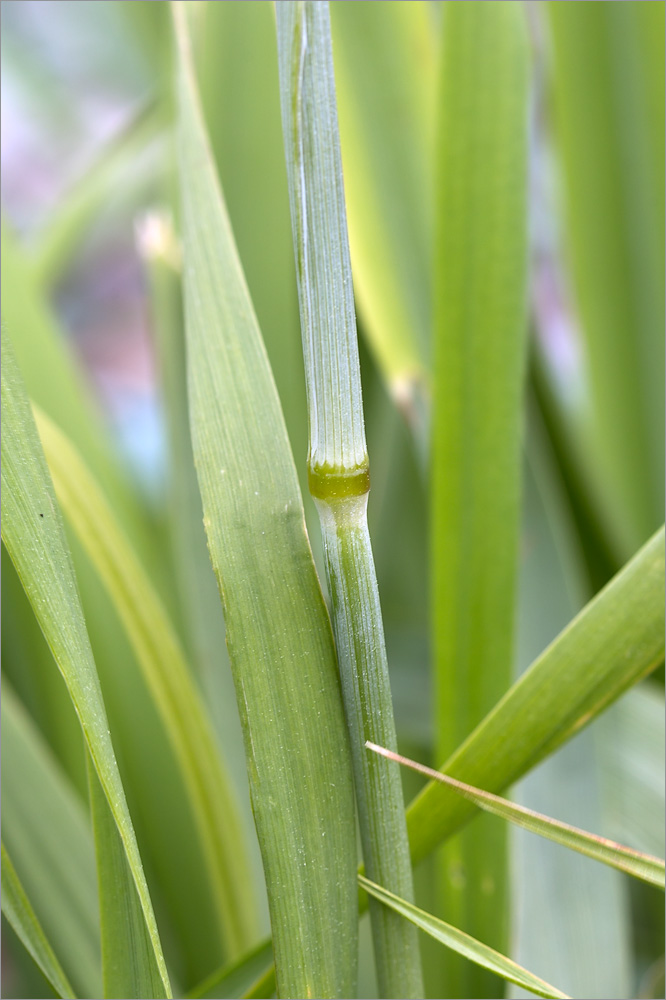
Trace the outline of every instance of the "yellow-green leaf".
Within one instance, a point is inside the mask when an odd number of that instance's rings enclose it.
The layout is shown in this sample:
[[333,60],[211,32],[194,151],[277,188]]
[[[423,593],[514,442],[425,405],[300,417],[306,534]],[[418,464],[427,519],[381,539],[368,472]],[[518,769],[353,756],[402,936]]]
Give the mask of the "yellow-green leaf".
[[209,719],[187,665],[179,640],[150,582],[116,520],[100,488],[67,438],[44,413],[35,408],[36,420],[57,496],[63,511],[101,577],[123,623],[179,761],[198,827],[220,920],[222,935],[231,955],[237,957],[252,941],[255,920],[248,864],[234,792],[225,773]]
[[55,496],[29,404],[6,331],[2,339],[2,417],[3,421],[2,482],[4,505],[2,537],[66,684],[78,716],[89,751],[119,831],[139,897],[166,995],[170,996],[170,986],[150,897],[108,727],[104,704],[83,615],[71,558]]

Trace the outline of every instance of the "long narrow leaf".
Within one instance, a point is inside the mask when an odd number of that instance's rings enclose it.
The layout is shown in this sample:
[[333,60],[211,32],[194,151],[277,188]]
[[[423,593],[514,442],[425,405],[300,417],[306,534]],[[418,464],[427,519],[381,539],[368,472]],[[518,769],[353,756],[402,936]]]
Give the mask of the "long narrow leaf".
[[3,544],[2,549],[2,616],[6,626],[2,630],[2,676],[11,683],[18,696],[35,721],[45,739],[81,795],[87,795],[87,783],[85,755],[82,751],[82,741],[80,727],[66,688],[58,671],[53,669],[53,658],[15,569]]
[[[298,332],[298,304],[294,290],[295,283],[288,196],[281,131],[274,5],[260,0],[226,0],[222,3],[203,4],[196,32],[195,59],[204,116],[237,248],[278,392],[293,454],[299,456],[307,449],[307,417],[302,357]],[[306,469],[297,468],[302,491],[307,487]]]
[[29,405],[7,333],[2,337],[2,416],[3,420],[2,479],[4,506],[2,537],[63,676],[79,718],[87,745],[122,839],[155,953],[166,994],[170,996],[169,981],[147,885],[110,737],[102,695],[80,603],[71,557],[65,537],[60,514]]
[[169,213],[163,211],[150,211],[137,226],[139,247],[146,263],[150,288],[151,308],[159,366],[160,388],[164,408],[168,450],[168,498],[169,532],[178,593],[194,667],[200,675],[201,683],[230,774],[235,780],[245,803],[246,776],[242,748],[242,736],[234,694],[230,667],[220,669],[220,653],[225,651],[224,621],[216,582],[207,549],[201,504],[193,458],[189,422],[186,381],[181,250]]
[[[38,402],[73,437],[109,493],[119,514],[134,531],[134,537],[144,537],[143,525],[118,465],[111,451],[99,409],[63,334],[56,325],[31,270],[29,260],[3,220],[1,233],[2,309],[2,327],[15,337],[15,353],[30,398]],[[87,786],[84,754],[80,751],[79,727],[73,710],[67,711],[68,694],[53,668],[49,651],[30,660],[28,667],[22,670],[23,679],[28,675],[41,703],[40,721],[49,740],[69,774],[83,792]],[[16,579],[8,581],[7,593],[3,586],[3,608],[9,610],[12,594]]]
[[[165,934],[175,934],[183,963],[178,970],[188,984],[197,981],[220,960],[220,937],[208,880],[183,785],[164,730],[112,606],[91,563],[75,538],[70,544],[90,638],[112,728],[115,751],[123,762],[123,778],[145,857],[159,881]],[[168,565],[168,545],[155,545],[159,538],[153,518],[137,500],[113,453],[112,442],[61,329],[57,327],[34,280],[24,254],[3,234],[3,325],[14,335],[19,364],[31,399],[40,405],[69,437],[100,484],[123,529],[178,627],[178,606],[173,598],[174,572]],[[50,652],[42,642],[39,657],[10,661],[14,682],[32,709],[34,700],[39,706],[39,721],[45,735],[83,793],[87,795],[87,783],[78,722],[65,686],[53,664]],[[194,916],[205,913],[205,926],[197,931]],[[2,631],[8,642],[17,629],[13,623]],[[166,820],[173,836],[164,840],[163,824]],[[25,694],[32,687],[34,699]]]
[[[435,264],[433,428],[431,494],[432,631],[436,705],[436,759],[446,760],[509,688],[513,675],[513,641],[517,584],[524,362],[526,341],[527,268],[527,188],[528,40],[523,5],[511,2],[444,4],[438,152]],[[483,820],[447,845],[442,856],[443,913],[455,924],[504,952],[508,942],[508,861],[505,828]],[[491,980],[478,970],[454,958],[447,962],[443,991],[481,996]]]
[[19,879],[3,842],[1,849],[2,881],[2,911],[29,952],[58,995],[63,998],[74,998],[75,995],[41,926]]
[[88,758],[89,794],[97,862],[104,996],[147,1000],[164,997],[164,988],[139,899],[134,889],[132,875],[119,834],[97,775]]
[[150,582],[119,527],[99,487],[67,439],[46,415],[35,409],[37,425],[62,510],[94,563],[127,631],[179,761],[197,821],[226,946],[234,957],[251,943],[254,925],[251,883],[237,807],[229,780],[224,772],[208,718],[190,674],[176,634]]
[[470,961],[511,982],[516,983],[540,997],[553,998],[567,998],[567,995],[561,992],[496,951],[465,933],[396,896],[359,874],[359,883],[369,893],[391,908],[425,932]]
[[2,686],[2,838],[37,917],[75,990],[81,996],[101,996],[102,986],[99,941],[99,914],[94,847],[89,821],[83,804],[65,773],[5,679]]
[[529,831],[554,841],[566,847],[663,889],[665,885],[665,862],[661,859],[632,849],[611,840],[587,832],[477,788],[367,741],[367,748],[389,759],[393,760],[451,788],[483,810],[515,824]]
[[[153,209],[143,217],[137,227],[138,244],[146,265],[168,448],[167,507],[174,574],[185,628],[186,648],[189,664],[198,675],[199,684],[222,756],[223,769],[236,790],[235,800],[244,834],[240,852],[241,866],[255,884],[243,890],[249,898],[254,892],[265,893],[259,848],[254,835],[240,722],[225,639],[225,623],[216,580],[208,553],[201,501],[192,451],[188,408],[182,285],[182,253],[170,211]],[[219,935],[217,931],[212,937],[215,949],[207,961],[200,963],[197,973],[186,978],[188,983],[198,982],[209,969],[220,961]],[[183,916],[183,927],[194,926],[190,915],[185,913],[181,904],[176,911]],[[199,911],[199,893],[192,895],[193,906]],[[218,884],[206,875],[207,884],[213,889]],[[198,928],[192,936],[201,941],[201,934]],[[202,919],[209,926],[219,922]]]
[[210,553],[223,600],[229,652],[243,727],[251,795],[267,883],[279,996],[348,996],[354,992],[357,941],[353,788],[349,753],[331,630],[304,527],[303,508],[279,403],[235,247],[203,123],[192,63],[185,4],[173,5],[179,53],[179,152],[184,231],[184,270],[189,397],[193,444]]
[[[664,531],[663,527],[527,670],[492,711],[440,770],[469,783],[497,792],[510,785],[596,717],[631,686],[658,666],[664,659]],[[419,861],[470,817],[471,804],[435,783],[430,783],[407,809],[413,861]]]

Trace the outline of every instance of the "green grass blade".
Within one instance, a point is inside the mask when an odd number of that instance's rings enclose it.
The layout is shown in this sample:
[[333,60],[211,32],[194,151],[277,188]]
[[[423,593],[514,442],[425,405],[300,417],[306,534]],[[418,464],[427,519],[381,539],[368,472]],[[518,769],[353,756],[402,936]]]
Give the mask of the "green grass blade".
[[192,434],[210,553],[222,595],[230,656],[244,733],[251,795],[267,885],[280,996],[348,996],[354,993],[357,939],[353,791],[350,761],[331,630],[304,528],[303,508],[279,403],[230,230],[205,131],[194,78],[184,4],[173,5],[180,56],[179,105],[179,143],[184,233],[184,267],[189,393]]
[[263,974],[244,995],[243,1000],[268,1000],[275,995],[276,980],[274,967]]
[[124,845],[167,995],[171,992],[149,893],[110,737],[102,695],[83,616],[71,559],[59,511],[23,383],[6,333],[2,340],[2,415],[4,430],[2,457],[2,485],[4,498],[3,539],[67,686],[82,727],[83,733]]
[[367,741],[367,748],[389,759],[411,768],[431,779],[446,785],[483,810],[586,856],[663,889],[665,885],[665,862],[661,859],[635,850],[608,839],[584,831],[470,785]]
[[[259,849],[255,835],[249,796],[241,727],[225,640],[225,624],[217,584],[208,553],[201,501],[192,451],[187,397],[181,249],[169,211],[157,210],[145,214],[138,228],[138,244],[146,265],[151,300],[151,309],[159,366],[160,385],[165,415],[168,449],[167,507],[174,574],[184,621],[190,662],[198,674],[200,686],[221,751],[225,770],[234,785],[243,829],[243,850],[247,853],[253,878],[255,898],[259,897],[263,930],[267,924],[264,880]],[[191,986],[220,961],[219,953],[187,981]]]
[[406,415],[423,458],[427,454],[430,377],[429,368],[431,325],[431,255],[434,182],[432,174],[437,60],[436,39],[427,2],[385,4],[337,2],[330,5],[350,246],[356,296],[363,318],[363,328],[393,399]]
[[566,999],[567,995],[561,992],[496,951],[465,933],[396,896],[359,874],[359,883],[369,893],[419,928],[468,960],[511,982],[515,983],[540,997]]
[[226,652],[224,621],[217,585],[207,550],[201,501],[192,451],[187,398],[183,305],[181,248],[168,211],[152,211],[143,217],[138,228],[139,249],[145,261],[150,290],[152,317],[159,365],[160,387],[165,416],[169,458],[167,502],[173,565],[193,666],[200,675],[200,682],[222,750],[226,767],[241,797],[239,804],[244,809],[246,826],[252,824],[242,743],[242,735],[229,663],[222,662]]
[[[511,784],[583,728],[630,687],[657,667],[664,660],[664,531],[663,527],[584,609],[530,667],[440,770],[466,782],[497,792]],[[471,805],[440,786],[430,783],[408,807],[408,824],[413,861],[418,862],[470,817]]]
[[8,684],[2,680],[2,825],[3,839],[19,877],[40,922],[79,996],[100,997],[102,988],[99,942],[99,914],[93,839],[86,810],[76,791]]
[[41,926],[20,881],[3,842],[1,849],[2,881],[2,911],[34,960],[60,997],[74,999],[75,995]]
[[553,89],[556,138],[562,160],[568,247],[588,384],[584,402],[571,428],[571,447],[620,559],[626,559],[654,531],[664,517],[664,339],[664,3],[548,3],[553,59]]
[[[446,760],[509,688],[513,675],[513,640],[517,584],[523,394],[526,338],[527,267],[527,188],[528,42],[524,10],[520,4],[467,2],[444,5],[436,212],[431,527],[432,632],[436,706],[436,759]],[[443,913],[451,922],[502,951],[508,950],[507,844],[503,826],[483,820],[445,847],[442,858]],[[485,995],[493,980],[452,956],[445,971],[444,990],[456,995]]]
[[147,1000],[166,996],[151,941],[122,842],[97,775],[88,758],[89,796],[97,862],[104,997],[120,997]]
[[50,315],[47,305],[32,275],[29,262],[7,227],[2,227],[2,281],[6,291],[2,304],[3,323],[16,340],[15,352],[28,388],[29,395],[71,434],[87,456],[90,463],[109,488],[118,471],[108,467],[114,462],[105,446],[105,434],[100,414],[93,400],[91,391]]
[[[96,571],[75,538],[69,539],[90,637],[118,757],[122,762],[124,784],[141,843],[143,859],[159,883],[162,929],[174,946],[171,955],[175,972],[184,984],[190,987],[221,961],[219,924],[215,914],[213,896],[185,787],[165,731],[118,618]],[[87,393],[85,383],[68,352],[64,334],[54,324],[22,256],[15,247],[1,257],[6,282],[2,305],[7,328],[16,330],[21,366],[31,397],[62,427],[103,489],[117,519],[166,606],[175,627],[180,625],[180,610],[174,596],[175,578],[166,541],[133,493],[110,446],[109,436]],[[76,784],[87,794],[85,759],[80,747],[80,728],[72,708],[69,721],[61,710],[72,703],[57,671],[53,669],[51,653],[46,648],[46,656],[16,664],[23,677],[34,685],[42,710],[44,732],[69,770],[78,738]],[[169,839],[163,836],[165,822],[171,831]],[[52,696],[59,690],[59,702]]]
[[187,1000],[202,1000],[223,996],[232,999],[241,997],[256,984],[257,980],[270,971],[273,965],[273,956],[272,941],[267,939],[235,962],[222,968],[209,976],[205,981],[187,994]]
[[659,854],[665,852],[665,797],[664,762],[665,757],[664,706],[663,692],[655,685],[642,684],[633,690],[600,721],[600,749],[603,794],[613,836],[643,851]]
[[[370,735],[395,747],[397,743],[379,596],[367,521],[369,478],[340,153],[328,3],[283,4],[277,8],[278,48],[283,125],[294,239],[310,427],[308,463],[309,486],[319,511],[344,703],[351,744],[363,856],[369,874],[411,900],[414,891],[404,815],[404,800],[399,772],[383,762],[380,767],[364,752],[364,741]],[[371,903],[371,921],[379,989],[383,996],[420,997],[423,992],[418,939],[414,930],[381,907]]]
[[[298,327],[298,305],[295,293],[295,274],[280,115],[274,6],[261,0],[230,0],[203,5],[196,32],[195,59],[204,116],[235,240],[277,389],[294,456],[304,455],[307,447],[307,417],[302,355]],[[297,468],[302,491],[307,488],[306,469]],[[251,49],[252,61],[246,58]]]
[[238,811],[230,781],[224,771],[209,719],[190,674],[179,640],[151,584],[119,526],[101,490],[70,443],[47,416],[36,409],[37,424],[58,499],[64,513],[98,571],[125,628],[179,761],[198,827],[217,906],[223,941],[234,958],[251,943],[255,924],[250,877]]
[[[219,934],[211,894],[184,787],[164,731],[114,611],[93,568],[75,538],[70,542],[85,611],[86,623],[101,680],[116,751],[123,764],[123,780],[141,842],[144,861],[159,880],[165,936],[173,932],[176,947],[172,953],[175,968],[186,985],[196,982],[220,961]],[[6,328],[15,330],[21,366],[32,396],[67,432],[102,486],[117,517],[170,610],[173,606],[173,572],[166,562],[167,545],[157,548],[155,526],[135,497],[110,446],[109,437],[61,331],[54,324],[25,260],[16,247],[3,242],[2,267],[5,281],[2,305]],[[70,698],[47,648],[42,656],[14,663],[37,693],[45,734],[85,795],[87,783],[79,726]],[[196,914],[205,920],[205,927],[198,931],[195,927]],[[173,833],[169,839],[163,837],[165,820]],[[15,623],[3,630],[3,643]]]
[[2,630],[2,674],[9,680],[20,699],[34,719],[44,738],[53,751],[81,796],[87,796],[87,780],[85,756],[83,752],[80,726],[66,688],[58,671],[53,669],[53,658],[24,590],[4,546],[2,546],[2,616],[6,626]]

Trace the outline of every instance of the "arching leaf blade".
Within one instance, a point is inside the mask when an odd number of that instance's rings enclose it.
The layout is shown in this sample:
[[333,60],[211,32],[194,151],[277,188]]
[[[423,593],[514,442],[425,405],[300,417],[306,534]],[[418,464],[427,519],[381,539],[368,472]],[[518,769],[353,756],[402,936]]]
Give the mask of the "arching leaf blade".
[[664,889],[665,879],[665,862],[661,859],[627,847],[609,839],[582,830],[472,786],[368,741],[365,747],[414,770],[453,789],[480,809],[593,859],[655,886]]
[[[440,770],[467,782],[499,793],[583,728],[630,687],[661,664],[664,658],[664,531],[663,527],[583,610],[527,670]],[[433,782],[420,793],[407,810],[413,861],[423,858],[470,817],[471,804]]]
[[209,718],[196,689],[176,633],[160,601],[95,480],[67,438],[44,413],[35,408],[36,421],[61,508],[85,548],[106,587],[128,635],[170,739],[182,771],[206,857],[224,940],[231,955],[237,955],[250,943],[254,932],[254,905],[249,889],[251,883],[238,810],[231,782],[225,772]]
[[236,250],[203,123],[193,67],[185,4],[173,4],[179,55],[179,125],[180,181],[183,210],[185,308],[191,429],[209,549],[222,597],[230,657],[244,733],[250,789],[267,884],[279,994],[344,996],[355,991],[356,933],[355,839],[351,767],[331,630],[304,527],[303,507],[279,403]]
[[101,996],[102,988],[98,899],[93,838],[84,804],[62,767],[5,678],[2,683],[2,826],[3,842],[45,934],[51,943],[76,993],[82,996]]
[[2,414],[4,433],[2,456],[2,482],[4,502],[2,537],[65,681],[78,716],[86,742],[122,839],[159,967],[165,994],[170,997],[170,986],[149,893],[110,736],[98,677],[86,629],[71,558],[57,504],[25,390],[7,333],[2,337]]
[[152,944],[123,845],[112,814],[96,773],[88,758],[89,798],[97,862],[104,997],[160,998],[164,996],[164,989]]
[[523,987],[541,997],[566,999],[567,995],[561,992],[496,951],[465,933],[403,900],[367,879],[359,874],[359,883],[369,893],[413,923],[422,930],[470,961],[507,980]]
[[3,843],[1,848],[2,880],[2,911],[29,952],[58,995],[63,998],[74,998],[75,995],[41,926],[20,881]]

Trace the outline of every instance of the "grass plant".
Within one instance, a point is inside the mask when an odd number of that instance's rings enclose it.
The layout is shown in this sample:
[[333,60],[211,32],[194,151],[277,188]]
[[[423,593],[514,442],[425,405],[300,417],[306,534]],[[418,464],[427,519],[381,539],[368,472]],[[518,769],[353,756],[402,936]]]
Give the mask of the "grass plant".
[[[3,81],[9,105],[23,87],[75,146],[75,121],[98,86],[125,95],[125,126],[104,131],[84,177],[64,179],[52,209],[23,209],[10,161],[2,186],[3,804],[2,841],[3,997],[246,998],[663,997],[664,682],[663,384],[663,293],[664,3],[344,2],[119,3],[110,3],[39,5],[53,29],[38,38],[22,4],[4,4]],[[143,276],[132,291],[153,332],[165,462],[148,489],[129,461],[70,327],[108,308],[94,297],[112,281],[116,254]],[[121,342],[87,335],[88,357],[121,358]],[[93,60],[63,56],[68,30]]]

